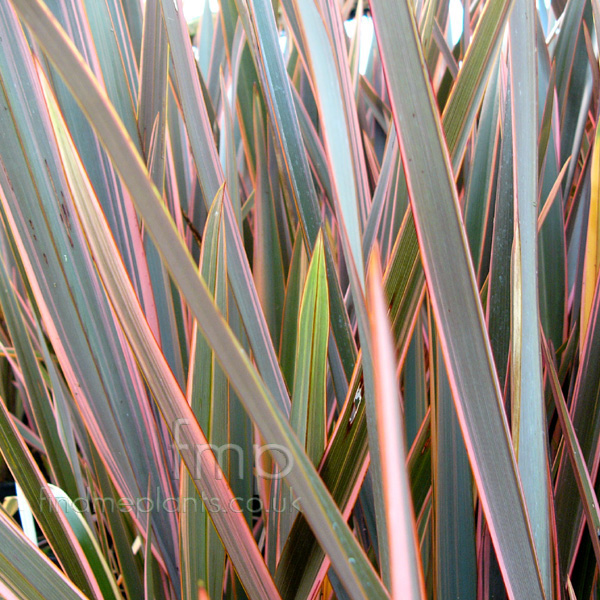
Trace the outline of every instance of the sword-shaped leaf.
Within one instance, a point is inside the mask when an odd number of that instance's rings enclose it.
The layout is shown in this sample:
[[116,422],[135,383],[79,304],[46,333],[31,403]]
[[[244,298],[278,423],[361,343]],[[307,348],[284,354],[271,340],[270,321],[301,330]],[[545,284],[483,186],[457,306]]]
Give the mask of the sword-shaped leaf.
[[[392,104],[394,119],[402,153],[423,263],[450,382],[470,461],[509,593],[512,597],[544,598],[527,515],[509,437],[498,383],[460,213],[453,173],[425,65],[411,5],[405,1],[373,0],[372,5],[377,36]],[[493,442],[494,452],[488,452]]]

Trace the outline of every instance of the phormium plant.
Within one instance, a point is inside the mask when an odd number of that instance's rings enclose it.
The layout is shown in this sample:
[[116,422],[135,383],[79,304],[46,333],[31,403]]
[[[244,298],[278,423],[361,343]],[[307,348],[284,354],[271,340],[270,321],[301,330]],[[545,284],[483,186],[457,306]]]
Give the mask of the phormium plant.
[[0,597],[26,599],[378,599],[598,598],[600,515],[596,492],[600,447],[600,248],[599,3],[595,0],[476,0],[463,4],[448,0],[224,0],[193,24],[186,23],[181,0],[0,0],[0,467],[4,498],[0,515]]

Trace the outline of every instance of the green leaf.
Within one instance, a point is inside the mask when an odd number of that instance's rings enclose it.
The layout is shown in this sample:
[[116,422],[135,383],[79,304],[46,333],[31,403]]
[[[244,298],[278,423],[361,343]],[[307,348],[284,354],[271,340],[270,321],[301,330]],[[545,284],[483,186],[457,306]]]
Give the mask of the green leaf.
[[[153,321],[155,309],[148,278],[148,269],[144,257],[142,240],[133,206],[116,174],[114,167],[103,150],[92,128],[69,91],[55,71],[49,66],[48,68],[56,95],[79,152],[104,210],[134,285],[149,318]],[[100,77],[100,65],[115,65],[115,73],[101,78],[109,96],[114,100],[119,94],[118,86],[123,83],[122,77],[123,67],[120,62],[114,63],[110,60],[101,61],[98,54],[103,51],[95,46],[93,37],[89,33],[87,17],[83,3],[79,2],[64,3],[57,0],[49,0],[48,6],[62,26],[70,32],[72,41],[87,60],[89,66]],[[110,38],[114,36],[114,28],[109,20],[103,19],[102,26],[106,28],[102,41],[110,47]],[[132,99],[128,99],[128,104],[121,113],[121,117],[130,120],[129,128],[133,130],[137,129],[136,124],[132,119],[130,104]],[[137,80],[137,72],[130,75]]]
[[[304,283],[303,291],[297,290],[298,295],[294,302],[301,302],[297,307],[297,316],[292,340],[284,340],[288,344],[294,343],[294,363],[292,406],[290,424],[315,467],[319,465],[325,449],[327,423],[326,414],[327,353],[329,329],[329,310],[323,241],[319,234]],[[271,514],[269,520],[269,530],[273,536],[270,545],[278,549],[288,537],[292,524],[298,513],[292,501],[292,491],[284,482],[276,482],[272,490]],[[297,240],[297,255],[301,268],[304,254],[301,240]]]
[[[600,363],[597,359],[600,348],[600,322],[598,318],[600,310],[600,297],[597,281],[589,324],[573,388],[570,410],[570,415],[578,440],[583,458],[589,471],[592,472],[596,452],[600,438],[600,413],[597,409],[597,403],[600,396]],[[556,520],[560,555],[561,575],[566,572],[574,557],[579,545],[579,536],[582,525],[582,507],[580,498],[573,491],[577,485],[576,477],[567,453],[563,453],[559,459],[556,481]]]
[[37,430],[43,443],[45,451],[54,480],[58,485],[63,486],[72,494],[79,493],[72,466],[60,438],[60,429],[56,422],[51,399],[48,393],[31,340],[26,329],[22,313],[17,303],[17,299],[3,259],[0,257],[0,302],[2,309],[23,375],[25,386],[25,393],[27,394]]
[[111,102],[117,111],[136,147],[140,149],[140,141],[135,119],[138,82],[136,65],[129,39],[125,39],[126,34],[121,2],[114,0],[99,3],[92,0],[84,0],[83,5],[92,36],[93,43],[96,47],[101,70],[107,82],[107,92]]
[[560,386],[553,361],[547,344],[544,339],[542,343],[542,350],[552,392],[568,454],[576,481],[585,516],[587,521],[592,545],[597,563],[600,563],[600,537],[598,533],[600,529],[600,520],[599,507],[593,484],[577,438]]
[[[192,360],[187,396],[201,428],[206,434],[208,440],[218,452],[219,464],[230,482],[240,477],[237,450],[225,451],[230,443],[228,427],[230,416],[229,393],[227,380],[208,344],[195,326],[192,338]],[[223,589],[225,562],[225,550],[210,520],[208,510],[183,510],[180,518],[183,591],[185,598],[197,600],[197,581],[204,582],[211,596],[218,595]],[[223,221],[223,191],[214,200],[208,215],[204,232],[200,268],[217,306],[226,316],[228,295],[224,241],[225,237]],[[191,506],[199,506],[202,500],[194,488],[194,479],[199,473],[183,473],[180,493],[181,503],[192,499]],[[241,498],[243,503],[249,498]]]
[[[450,383],[478,489],[510,595],[544,598],[514,457],[510,444],[501,397],[463,228],[454,179],[433,97],[410,3],[375,0],[372,4],[376,32],[389,89],[397,133],[400,140],[423,262]],[[491,439],[494,444],[494,453],[487,452]]]
[[307,453],[315,465],[319,464],[325,448],[326,428],[326,374],[329,321],[329,310],[327,284],[322,236],[318,236],[305,283],[300,306],[291,417],[290,423],[301,443],[305,445]]
[[406,431],[407,445],[408,449],[413,445],[427,415],[429,402],[427,386],[427,376],[423,330],[423,319],[418,317],[406,356],[404,371],[404,416]]
[[[354,506],[368,467],[368,452],[365,404],[362,400],[363,387],[362,370],[358,364],[348,389],[348,393],[323,458],[319,473],[336,503],[340,508],[345,518],[348,518]],[[318,576],[327,557],[317,542],[304,515],[300,515],[296,520],[288,537],[279,562],[275,579],[283,599],[311,597],[318,582]]]
[[[267,389],[213,302],[212,298],[150,180],[142,162],[91,75],[38,0],[20,0],[18,6],[20,13],[77,95],[112,158],[121,168],[121,174],[175,281],[186,299],[202,330],[249,414],[259,426],[267,442],[277,444],[289,451],[289,455],[277,457],[283,469],[291,456],[294,467],[285,478],[302,502],[302,509],[324,549],[329,553],[336,571],[357,599],[366,593],[375,598],[387,596],[374,570],[345,522],[273,397]],[[100,213],[78,164],[69,147],[59,115],[55,113],[54,119],[63,143],[63,160],[70,160],[72,184],[79,179],[78,210],[104,283],[138,359],[144,359],[143,372],[158,402],[167,426],[173,428],[178,419],[186,418],[189,425],[182,436],[187,448],[178,447],[189,469],[194,469],[194,447],[205,447],[207,442],[191,413],[190,408],[162,363],[164,359],[139,312],[138,302],[122,270],[118,255]],[[256,545],[242,536],[246,530],[239,521],[234,533],[222,520],[234,517],[217,512],[211,515],[227,550],[249,589],[262,596],[271,579],[266,571],[255,571],[263,562],[256,554]],[[211,490],[226,506],[232,494],[220,479],[214,479]],[[216,462],[212,453],[203,452],[203,459],[214,469]],[[231,208],[225,199],[226,218],[231,220]],[[240,539],[248,542],[240,547]]]
[[[365,404],[362,400],[363,388],[361,355],[359,359],[335,428],[321,465],[320,474],[336,502],[345,514],[349,514],[353,508],[368,465],[366,461],[368,455]],[[385,286],[390,305],[390,319],[394,325],[394,332],[400,356],[399,365],[403,363],[423,295],[424,277],[418,254],[418,244],[413,220],[407,212],[393,252],[393,257],[385,275]],[[285,598],[298,598],[311,595],[312,587],[325,557],[311,534],[305,520],[301,517],[294,525],[283,551],[276,575],[278,587]],[[426,494],[431,485],[431,477],[418,478],[418,490]],[[415,467],[427,471],[426,461],[420,462],[415,460]],[[431,453],[422,446],[427,460]],[[415,493],[415,502],[425,499]]]
[[[163,192],[167,151],[166,136],[167,131],[168,67],[169,52],[159,0],[151,0],[144,5],[144,31],[142,41],[139,97],[137,101],[137,116],[143,152],[152,178],[159,191]],[[184,370],[180,348],[180,341],[177,328],[173,294],[168,274],[152,241],[148,235],[143,240],[158,322],[156,333],[171,367],[182,384],[184,380]]]
[[[361,241],[362,236],[359,212],[359,202],[356,177],[352,151],[351,134],[346,113],[342,84],[338,75],[333,48],[323,19],[313,0],[304,0],[295,4],[306,42],[307,57],[313,74],[313,80],[325,142],[333,180],[334,196],[333,200],[339,225],[342,230],[341,235],[346,261],[354,260],[360,283],[364,286],[364,266]],[[350,256],[346,249],[347,244],[351,251]]]
[[512,428],[515,450],[544,589],[547,597],[552,594],[550,535],[549,493],[545,410],[542,378],[538,297],[537,220],[538,146],[538,106],[535,7],[526,0],[517,0],[510,21],[510,59],[512,99],[512,120],[515,133],[513,141],[515,215],[512,266],[511,270],[512,290],[511,380]]
[[[3,167],[0,171],[3,215],[14,239],[45,328],[89,434],[108,465],[115,484],[123,496],[137,498],[143,495],[149,473],[163,497],[168,496],[168,465],[162,460],[161,431],[149,426],[151,409],[132,355],[120,335],[81,231],[52,130],[40,82],[43,72],[37,69],[18,19],[10,5],[3,5],[0,14],[1,37],[11,49],[1,54],[2,99],[6,108],[0,116],[4,142],[0,150]],[[165,568],[176,579],[176,572],[172,531],[176,524],[174,515],[163,510],[154,521],[156,542]]]
[[[209,202],[213,199],[224,181],[224,177],[215,146],[207,113],[202,97],[191,47],[186,39],[183,15],[176,12],[174,4],[169,0],[161,0],[174,66],[174,72],[180,95],[183,114],[190,136],[190,143],[205,201]],[[286,415],[289,411],[289,397],[278,364],[266,321],[260,305],[230,200],[224,203],[228,261],[228,275],[259,370],[275,399]],[[229,191],[225,190],[226,198]]]
[[0,510],[0,595],[11,598],[15,597],[21,600],[83,600],[87,597],[69,581],[61,571],[26,538],[22,532],[3,510]]
[[[142,580],[143,572],[136,560],[132,549],[133,535],[127,524],[127,513],[120,510],[104,510],[115,548],[115,553],[123,580],[123,585],[130,600],[142,600],[144,596],[144,588]],[[118,506],[119,497],[110,481],[105,467],[95,449],[91,447],[93,466],[97,479],[101,496],[105,503],[114,502],[114,506]]]
[[502,139],[497,180],[492,246],[488,279],[488,290],[487,317],[489,335],[501,389],[505,388],[507,377],[511,335],[511,322],[510,318],[511,302],[511,290],[510,269],[514,230],[514,181],[511,94],[510,84],[508,81],[502,116]]
[[493,0],[486,3],[474,32],[471,43],[468,48],[456,81],[444,109],[442,119],[446,141],[451,158],[453,168],[456,173],[463,159],[468,138],[477,115],[479,105],[502,44],[505,28],[515,0]]
[[284,298],[284,274],[280,240],[277,225],[277,215],[275,207],[275,200],[269,180],[268,149],[265,138],[265,125],[262,115],[258,94],[254,96],[254,131],[257,165],[255,196],[255,229],[253,271],[257,290],[274,343],[278,345],[280,341]]
[[66,518],[55,503],[53,493],[43,477],[42,473],[11,420],[10,415],[3,401],[0,397],[0,451],[22,491],[43,533],[65,571],[77,586],[93,598],[104,598],[104,593],[108,592],[108,598],[115,598],[109,587],[107,588],[96,580],[94,572],[76,536]]
[[298,330],[298,318],[302,293],[302,287],[308,268],[308,262],[301,233],[297,231],[294,243],[287,282],[283,315],[282,334],[280,345],[280,364],[289,389],[293,391]]
[[[56,106],[48,95],[53,122],[65,167],[71,185],[76,191],[77,209],[98,267],[120,322],[136,356],[140,367],[153,394],[167,426],[200,494],[206,502],[215,502],[220,509],[209,514],[247,590],[261,598],[277,597],[277,593],[250,531],[209,444],[154,338],[120,261],[118,252],[103,219],[101,211],[91,189]],[[227,333],[235,351],[240,352],[239,345],[224,322],[209,292],[184,248],[182,266],[189,265],[192,279],[199,284],[202,306],[208,302],[213,311],[211,315]],[[150,192],[158,199],[157,192],[146,174],[144,181]],[[171,231],[175,232],[173,223],[163,217],[163,221],[172,227]],[[183,248],[181,238],[175,237],[178,248]],[[214,476],[197,476],[210,471]],[[136,164],[144,168],[138,155]],[[161,204],[156,203],[160,210],[164,210]],[[174,273],[175,279],[179,280],[178,274]]]
[[494,208],[492,194],[495,175],[497,136],[499,123],[498,116],[499,111],[498,92],[499,69],[495,68],[483,101],[474,151],[474,155],[469,171],[469,179],[466,190],[464,211],[465,217],[465,227],[468,237],[471,254],[475,270],[481,275],[482,264],[486,230],[486,217]]
[[[291,194],[301,225],[307,251],[311,252],[322,224],[322,217],[295,110],[295,104],[279,44],[279,38],[270,0],[236,0],[241,19],[261,82],[271,122],[276,134],[277,143],[275,147],[281,175],[286,183],[282,188]],[[336,343],[335,348],[340,356],[346,379],[350,378],[356,358],[356,347],[352,334],[328,237],[324,235],[324,243],[330,302],[330,313],[338,316],[330,322]],[[330,344],[330,355],[334,348]],[[351,203],[348,210],[354,210]]]
[[50,511],[60,509],[66,518],[85,555],[94,574],[99,587],[102,591],[102,599],[119,599],[121,595],[111,570],[92,531],[82,515],[81,511],[66,493],[55,485],[47,484],[56,501],[56,505],[50,507]]
[[[556,63],[551,64],[543,31],[538,23],[537,34],[538,113],[539,117],[538,151],[539,179],[538,188],[540,213],[538,217],[538,267],[540,318],[545,334],[557,348],[562,345],[565,328],[565,320],[568,312],[567,295],[567,272],[565,228],[565,200],[569,198],[563,191],[571,178],[571,165],[575,157],[569,157],[563,162],[559,157],[560,123],[555,98]],[[557,201],[549,205],[544,220],[544,227],[539,227],[539,221],[543,211],[541,202],[551,195],[560,174],[564,169],[564,179],[556,191]],[[544,147],[544,138],[547,134],[548,139]]]
[[477,594],[477,565],[472,476],[467,453],[462,436],[440,347],[438,342],[435,354],[435,399],[432,403],[433,423],[432,431],[433,471],[433,503],[435,523],[435,585],[442,598],[475,598]]

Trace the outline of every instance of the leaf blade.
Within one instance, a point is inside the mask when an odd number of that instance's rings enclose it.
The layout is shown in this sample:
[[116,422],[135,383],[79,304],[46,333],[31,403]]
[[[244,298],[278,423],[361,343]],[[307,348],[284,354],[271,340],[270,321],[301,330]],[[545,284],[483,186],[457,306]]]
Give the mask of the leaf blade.
[[[448,155],[444,144],[412,12],[408,4],[377,0],[372,3],[376,32],[382,57],[403,157],[428,285],[458,414],[476,480],[510,596],[544,597],[514,459],[510,445],[497,379],[494,369],[464,232],[460,220],[457,196]],[[490,438],[498,445],[493,457],[484,451]],[[451,275],[446,268],[449,248],[454,248]],[[515,561],[514,550],[517,546],[524,551]],[[497,475],[502,480],[503,489],[498,489]],[[440,244],[440,231],[448,241]],[[426,148],[421,142],[424,136],[429,142]],[[391,64],[391,56],[401,57]],[[430,176],[425,176],[421,169],[426,169]],[[478,399],[467,403],[466,398]],[[468,363],[462,360],[470,356]]]

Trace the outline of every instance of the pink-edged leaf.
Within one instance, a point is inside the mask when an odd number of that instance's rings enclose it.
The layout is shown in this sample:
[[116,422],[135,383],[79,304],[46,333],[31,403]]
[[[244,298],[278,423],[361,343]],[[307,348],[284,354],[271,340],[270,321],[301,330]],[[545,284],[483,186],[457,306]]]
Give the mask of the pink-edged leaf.
[[[374,377],[374,395],[377,441],[379,445],[379,463],[371,466],[381,470],[382,491],[388,537],[386,542],[392,598],[425,599],[426,594],[414,513],[406,463],[405,433],[396,371],[395,352],[383,286],[379,252],[376,245],[372,252],[367,273],[367,305],[370,323]],[[371,400],[367,394],[367,403]]]

